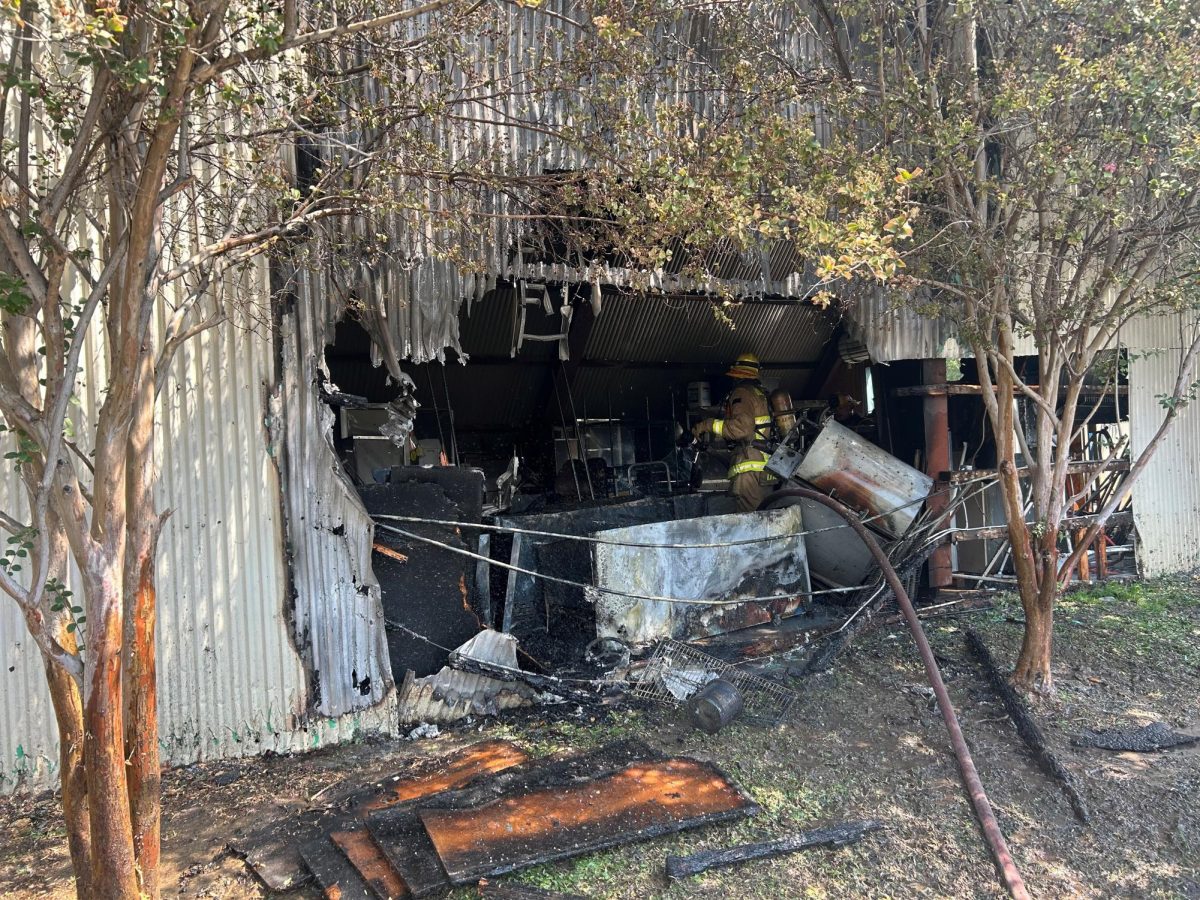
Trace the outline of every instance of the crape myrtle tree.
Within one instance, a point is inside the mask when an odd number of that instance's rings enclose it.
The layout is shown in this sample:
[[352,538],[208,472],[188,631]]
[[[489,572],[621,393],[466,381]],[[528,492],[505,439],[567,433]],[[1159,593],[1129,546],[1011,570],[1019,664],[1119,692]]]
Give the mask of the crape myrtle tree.
[[[79,897],[158,896],[160,801],[155,655],[155,554],[169,514],[155,505],[155,403],[181,346],[249,301],[237,288],[257,257],[276,257],[286,271],[409,252],[397,233],[422,233],[422,250],[471,268],[471,254],[499,217],[518,223],[559,223],[582,258],[618,259],[633,268],[660,265],[673,247],[684,247],[692,274],[705,277],[705,249],[720,244],[746,250],[786,238],[805,255],[830,255],[829,276],[883,278],[895,270],[905,190],[886,160],[850,155],[837,139],[814,141],[813,109],[830,82],[824,68],[787,54],[806,20],[751,16],[727,3],[581,0],[575,4],[471,0],[244,3],[239,0],[0,1],[0,405],[9,478],[21,486],[7,496],[0,523],[6,535],[0,587],[19,607],[43,660],[59,733],[63,813]],[[515,141],[533,133],[567,149],[577,164],[570,174],[510,152]],[[510,53],[518,29],[550,53]],[[689,41],[686,17],[707,22],[703,47]]]
[[[864,126],[863,154],[881,154],[915,176],[912,213],[902,227],[916,227],[900,282],[907,281],[909,303],[924,312],[951,317],[977,362],[982,396],[997,444],[999,477],[1026,626],[1013,680],[1033,695],[1051,693],[1052,616],[1056,598],[1081,555],[1128,493],[1194,393],[1200,333],[1194,326],[1200,291],[1200,59],[1197,8],[1193,0],[1004,0],[820,3],[827,44],[843,59],[843,114]],[[1085,382],[1105,380],[1124,327],[1133,320],[1178,315],[1186,326],[1171,347],[1180,347],[1177,383],[1161,399],[1162,419],[1119,489],[1072,552],[1065,553],[1061,526],[1082,486],[1068,478],[1068,460],[1096,406],[1083,398]],[[1037,373],[1020,370],[1015,357],[1022,338],[1036,347]],[[1024,497],[1015,465],[1018,451],[1030,469],[1030,492]],[[1014,397],[1033,407],[1031,424],[1014,415]]]

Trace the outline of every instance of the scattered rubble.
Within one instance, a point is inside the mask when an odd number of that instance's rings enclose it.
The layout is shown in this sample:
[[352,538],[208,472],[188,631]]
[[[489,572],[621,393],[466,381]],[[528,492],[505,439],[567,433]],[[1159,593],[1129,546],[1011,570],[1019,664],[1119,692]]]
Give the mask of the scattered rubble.
[[[488,675],[462,671],[448,664],[434,675],[418,679],[411,670],[407,672],[399,693],[400,720],[402,724],[454,722],[469,715],[494,715],[502,710],[528,705],[535,701],[536,691],[522,681],[497,679]],[[452,657],[498,666],[513,672],[519,672],[516,637],[486,628],[455,650]]]

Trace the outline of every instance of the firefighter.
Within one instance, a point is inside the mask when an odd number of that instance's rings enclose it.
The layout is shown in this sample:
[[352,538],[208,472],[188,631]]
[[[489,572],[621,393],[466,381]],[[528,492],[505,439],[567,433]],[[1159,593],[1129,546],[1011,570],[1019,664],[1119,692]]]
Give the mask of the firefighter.
[[707,432],[722,438],[734,448],[727,476],[730,481],[730,491],[736,501],[739,513],[756,510],[766,495],[766,489],[775,479],[765,471],[767,456],[752,445],[755,440],[766,440],[769,436],[772,423],[767,395],[759,382],[761,364],[754,354],[742,354],[726,375],[737,382],[724,401],[724,418],[703,420],[692,427],[696,439]]

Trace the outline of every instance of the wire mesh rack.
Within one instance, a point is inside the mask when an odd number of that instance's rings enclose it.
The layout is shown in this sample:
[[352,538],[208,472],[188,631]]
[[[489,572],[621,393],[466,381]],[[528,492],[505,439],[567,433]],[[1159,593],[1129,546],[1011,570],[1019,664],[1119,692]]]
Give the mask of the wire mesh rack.
[[682,706],[690,697],[711,681],[720,678],[734,685],[742,695],[744,704],[744,720],[755,724],[774,725],[782,722],[790,711],[798,695],[784,686],[741,670],[731,664],[713,657],[689,645],[673,639],[666,639],[659,644],[638,677],[632,689],[633,696],[674,707]]

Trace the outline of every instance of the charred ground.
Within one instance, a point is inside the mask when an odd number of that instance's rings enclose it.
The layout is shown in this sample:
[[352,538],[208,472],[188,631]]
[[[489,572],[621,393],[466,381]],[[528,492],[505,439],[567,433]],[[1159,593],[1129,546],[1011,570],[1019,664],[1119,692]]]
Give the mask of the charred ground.
[[[510,737],[535,754],[593,747],[622,736],[637,736],[664,750],[712,760],[736,779],[764,809],[761,815],[736,825],[716,826],[526,871],[520,881],[600,897],[998,897],[1002,893],[961,787],[945,734],[907,633],[894,626],[866,633],[829,673],[800,682],[802,696],[788,723],[770,730],[738,725],[711,737],[687,728],[675,713],[657,708],[619,710],[599,720],[588,714],[528,714],[479,723],[420,743],[371,741],[303,756],[195,766],[168,773],[164,780],[164,895],[236,898],[270,896],[224,846],[241,829],[318,803],[337,787],[396,771],[413,755],[442,753],[481,737]],[[1078,825],[1062,792],[1031,761],[964,646],[962,630],[968,623],[982,634],[999,658],[1011,663],[1020,638],[1019,609],[1002,600],[991,610],[926,623],[980,771],[1021,869],[1035,895],[1061,897],[1200,897],[1200,746],[1144,755],[1073,748],[1070,739],[1082,729],[1163,721],[1186,732],[1200,733],[1200,581],[1174,581],[1140,585],[1106,585],[1068,596],[1059,608],[1056,667],[1058,697],[1036,711],[1051,746],[1073,773],[1093,812],[1094,828]],[[71,894],[63,832],[53,796],[0,800],[0,896],[65,897]],[[763,861],[668,887],[661,874],[665,855],[774,837],[780,833],[861,816],[885,819],[890,827],[850,848]]]

